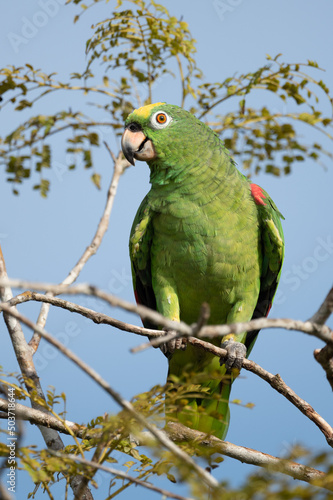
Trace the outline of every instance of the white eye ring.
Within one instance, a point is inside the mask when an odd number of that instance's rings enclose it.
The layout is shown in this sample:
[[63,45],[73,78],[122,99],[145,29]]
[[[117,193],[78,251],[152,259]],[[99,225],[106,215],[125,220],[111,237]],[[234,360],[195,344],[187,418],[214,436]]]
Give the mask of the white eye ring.
[[[151,124],[153,128],[158,129],[162,129],[168,126],[172,120],[172,119],[166,112],[162,111],[157,111],[151,118]],[[159,121],[159,116],[163,116],[165,119],[165,121]]]

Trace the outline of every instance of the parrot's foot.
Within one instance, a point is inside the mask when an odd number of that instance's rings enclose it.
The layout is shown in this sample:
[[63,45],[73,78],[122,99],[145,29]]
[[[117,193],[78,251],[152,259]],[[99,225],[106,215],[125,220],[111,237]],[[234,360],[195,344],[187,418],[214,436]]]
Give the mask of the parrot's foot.
[[[181,350],[185,350],[187,346],[187,339],[185,338],[179,337],[174,339],[173,339],[165,343],[160,345],[160,348],[163,353],[164,354],[168,357],[172,355],[175,351],[176,350],[180,349]],[[173,331],[168,332],[173,334]]]
[[243,361],[246,356],[247,351],[246,347],[243,343],[237,342],[233,340],[227,340],[221,344],[221,348],[227,350],[228,355],[224,361],[220,361],[221,365],[225,364],[226,368],[229,373],[237,370],[239,373],[241,369]]

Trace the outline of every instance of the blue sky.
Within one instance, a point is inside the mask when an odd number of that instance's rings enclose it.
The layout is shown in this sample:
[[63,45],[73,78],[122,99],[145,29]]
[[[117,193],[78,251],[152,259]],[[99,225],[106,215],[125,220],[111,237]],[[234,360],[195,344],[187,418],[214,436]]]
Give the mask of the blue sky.
[[[265,63],[265,54],[282,53],[284,61],[299,62],[314,59],[326,72],[321,76],[329,88],[333,88],[332,29],[333,4],[328,0],[300,0],[275,2],[234,0],[216,1],[183,0],[176,3],[170,0],[162,2],[177,17],[183,15],[197,41],[197,61],[208,81],[221,81],[237,72],[250,71]],[[54,165],[50,173],[51,191],[46,201],[30,188],[37,181],[36,177],[22,186],[20,196],[14,197],[1,171],[0,237],[9,276],[51,282],[62,281],[90,241],[103,209],[112,167],[107,151],[102,148],[95,155],[97,170],[102,176],[102,190],[98,192],[89,180],[90,173],[79,168],[74,172],[67,172],[63,142],[58,140],[53,156]],[[325,168],[310,161],[297,165],[290,176],[278,178],[262,174],[255,178],[270,194],[285,217],[286,258],[280,286],[271,317],[290,317],[304,320],[313,314],[332,285],[333,249],[333,233],[330,211],[333,182],[332,163],[327,159]],[[0,21],[0,66],[32,64],[46,72],[56,71],[65,81],[70,72],[83,70],[85,63],[85,40],[91,36],[91,24],[108,16],[113,2],[99,5],[87,12],[77,24],[72,23],[77,8],[64,6],[64,0],[15,1],[6,3]],[[141,342],[140,338],[102,326],[97,326],[63,311],[51,310],[46,329],[65,342],[127,398],[165,381],[167,366],[162,354],[154,349],[134,356],[128,349]],[[228,441],[282,456],[296,443],[302,443],[317,451],[326,449],[325,439],[314,425],[258,377],[244,371],[232,389],[232,398],[256,404],[252,410],[232,405]],[[80,277],[80,282],[89,282],[129,300],[133,300],[128,251],[128,234],[138,205],[149,188],[147,165],[138,162],[136,167],[128,170],[121,180],[108,232],[97,255],[91,259]],[[313,350],[322,343],[301,333],[270,330],[262,332],[250,357],[272,373],[279,373],[291,387],[329,421],[332,415],[332,395],[324,373],[313,357]],[[45,391],[52,384],[58,393],[66,392],[68,419],[82,423],[105,412],[117,412],[117,405],[65,358],[42,341],[35,361]],[[36,112],[47,113],[69,106],[86,109],[86,97],[78,93],[74,97],[58,94],[36,107]],[[216,471],[216,477],[238,485],[250,471],[250,467],[227,458]],[[154,101],[180,102],[180,83],[170,77],[154,87]],[[18,371],[4,324],[0,341],[1,363],[6,371]],[[122,311],[109,310],[103,305],[84,299],[82,303],[123,320],[140,324],[139,319]],[[22,118],[7,107],[0,122],[1,134],[9,132]],[[26,498],[32,486],[24,473],[19,473],[18,498]],[[120,498],[156,498],[155,494],[130,487]],[[38,430],[26,424],[26,444],[42,445]],[[37,318],[39,307],[33,303],[20,308],[33,319]],[[96,498],[105,498],[108,478],[99,474],[101,489]],[[103,136],[115,153],[119,147],[110,131]],[[306,139],[313,140],[311,130],[301,129]],[[256,105],[261,106],[266,96],[258,95]],[[39,500],[46,498],[40,490],[35,497]],[[333,149],[328,141],[323,141],[327,148]],[[165,487],[172,488],[172,484],[161,482]]]

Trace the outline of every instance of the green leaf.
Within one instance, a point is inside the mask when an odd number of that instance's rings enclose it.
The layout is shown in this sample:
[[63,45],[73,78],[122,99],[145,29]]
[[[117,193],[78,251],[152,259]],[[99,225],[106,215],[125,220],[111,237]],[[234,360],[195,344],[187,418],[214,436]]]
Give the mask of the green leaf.
[[100,174],[95,173],[91,175],[91,179],[95,186],[99,189],[101,189],[101,178]]

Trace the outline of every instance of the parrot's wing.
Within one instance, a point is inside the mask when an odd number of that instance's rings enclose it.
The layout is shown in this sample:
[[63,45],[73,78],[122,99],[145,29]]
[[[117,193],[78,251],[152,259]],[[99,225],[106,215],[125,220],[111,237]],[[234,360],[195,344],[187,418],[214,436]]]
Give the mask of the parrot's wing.
[[[284,255],[284,239],[281,221],[284,218],[277,208],[270,196],[261,188],[255,184],[250,184],[251,192],[258,210],[261,239],[260,243],[262,259],[261,266],[260,289],[258,300],[252,319],[267,316],[270,310],[277,287],[279,282]],[[247,348],[247,356],[250,352],[259,331],[253,331],[248,333],[245,344]]]
[[[130,240],[130,254],[132,270],[133,284],[135,296],[137,303],[144,305],[152,309],[156,310],[156,300],[152,285],[151,268],[151,258],[150,253],[153,233],[152,220],[152,213],[148,201],[148,196],[146,196],[139,207],[132,226]],[[157,326],[144,319],[143,323],[146,328],[155,328]]]

